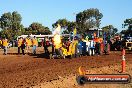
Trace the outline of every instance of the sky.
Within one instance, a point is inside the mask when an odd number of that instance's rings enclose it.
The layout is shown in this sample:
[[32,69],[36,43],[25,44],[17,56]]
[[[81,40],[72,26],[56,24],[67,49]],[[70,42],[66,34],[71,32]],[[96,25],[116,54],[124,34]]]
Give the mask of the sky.
[[23,23],[24,27],[28,27],[32,22],[37,22],[41,23],[45,26],[50,27],[48,28],[52,29],[52,24],[56,22],[58,19],[62,19],[65,18],[70,21],[75,21],[76,19],[76,14],[83,11],[87,9],[93,8],[97,8],[103,15],[103,17],[101,21],[101,25],[100,28],[107,25],[111,24],[115,27],[118,28],[119,31],[123,30],[122,28],[122,24],[126,18],[132,18],[132,4],[131,6],[132,0],[0,0],[0,17],[3,13],[16,11],[21,14],[22,18],[22,25]]

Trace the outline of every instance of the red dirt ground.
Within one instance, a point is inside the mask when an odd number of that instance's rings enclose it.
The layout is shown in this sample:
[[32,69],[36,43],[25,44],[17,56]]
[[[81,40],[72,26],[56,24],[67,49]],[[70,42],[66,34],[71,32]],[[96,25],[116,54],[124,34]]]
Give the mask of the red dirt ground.
[[[83,66],[90,71],[89,72],[89,73],[98,74],[112,74],[110,73],[117,74],[121,74],[121,52],[111,52],[110,55],[94,56],[84,56],[79,58],[67,59],[47,59],[42,56],[43,48],[40,48],[39,47],[37,56],[27,55],[13,55],[11,54],[16,53],[16,49],[15,48],[9,49],[9,51],[10,55],[2,55],[2,50],[0,50],[0,88],[27,88],[31,87],[36,88],[112,88],[110,87],[117,88],[132,88],[132,83],[128,84],[108,84],[110,85],[104,84],[92,84],[81,86],[77,85],[76,80],[75,82],[76,77],[78,74],[78,70],[79,66]],[[132,54],[126,54],[126,73],[132,75]]]

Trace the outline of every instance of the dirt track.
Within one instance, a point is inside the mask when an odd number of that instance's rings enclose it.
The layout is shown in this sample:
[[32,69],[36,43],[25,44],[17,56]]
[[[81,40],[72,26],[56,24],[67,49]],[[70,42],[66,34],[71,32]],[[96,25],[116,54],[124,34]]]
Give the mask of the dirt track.
[[[41,88],[84,88],[112,88],[110,87],[117,88],[123,88],[127,87],[128,88],[132,88],[132,84],[124,84],[126,85],[121,84],[119,85],[115,84],[115,86],[111,85],[105,85],[107,84],[102,85],[98,84],[94,84],[86,85],[82,87],[77,85],[76,81],[75,80],[77,74],[78,76],[78,68],[79,66],[83,66],[87,68],[85,69],[88,69],[90,73],[100,73],[107,74],[111,73],[120,74],[121,68],[121,53],[119,52],[111,52],[111,54],[110,55],[96,56],[85,56],[80,58],[68,59],[47,59],[42,56],[43,55],[38,54],[37,56],[25,55],[5,55],[7,56],[2,55],[1,50],[0,52],[0,88],[24,88],[28,87]],[[132,54],[126,54],[126,58],[127,63],[126,68],[126,73],[132,75]],[[11,53],[15,53],[12,48],[8,51]],[[41,53],[44,51],[40,50],[39,49],[39,53]]]

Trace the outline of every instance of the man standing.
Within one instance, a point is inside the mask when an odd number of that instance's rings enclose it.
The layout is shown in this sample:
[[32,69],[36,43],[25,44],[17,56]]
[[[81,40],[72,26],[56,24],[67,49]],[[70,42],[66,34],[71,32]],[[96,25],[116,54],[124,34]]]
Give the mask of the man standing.
[[20,51],[22,43],[22,38],[19,38],[18,41],[18,54],[20,54]]
[[49,54],[48,48],[49,46],[49,42],[47,38],[44,38],[44,46],[45,54]]
[[25,55],[24,51],[25,47],[25,39],[22,38],[22,42],[21,46],[22,54]]
[[34,37],[32,40],[33,48],[33,54],[36,54],[36,49],[38,45],[38,42],[35,36]]
[[29,51],[31,44],[32,46],[32,43],[29,35],[26,39],[26,53],[28,53],[29,55],[30,51],[30,49]]
[[5,36],[2,41],[2,43],[4,51],[4,55],[7,55],[7,53],[8,41]]
[[51,39],[52,45],[52,56],[54,53],[54,46],[55,48],[54,43],[54,38]]
[[95,40],[95,46],[96,54],[99,55],[100,55],[100,42],[98,37],[95,37],[94,42]]

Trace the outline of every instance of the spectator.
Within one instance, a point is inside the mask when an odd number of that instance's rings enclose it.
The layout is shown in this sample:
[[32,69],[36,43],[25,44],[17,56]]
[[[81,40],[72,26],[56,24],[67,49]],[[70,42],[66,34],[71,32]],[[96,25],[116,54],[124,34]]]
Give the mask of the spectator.
[[22,43],[22,38],[19,38],[18,41],[18,54],[20,54],[20,51]]
[[29,35],[26,39],[26,53],[30,54],[28,53],[30,53],[30,48],[32,44],[30,37]]
[[8,41],[5,36],[2,41],[2,43],[4,51],[4,55],[7,55],[7,53]]
[[22,54],[25,55],[24,51],[25,47],[25,39],[22,38],[22,42],[21,46]]
[[34,37],[32,40],[33,48],[33,54],[36,54],[36,49],[38,45],[38,42],[35,36]]
[[44,46],[45,54],[49,54],[48,48],[50,45],[49,40],[46,38],[44,38]]
[[52,45],[52,55],[53,55],[55,50],[54,47],[55,47],[54,44],[54,39],[53,38],[51,39]]

